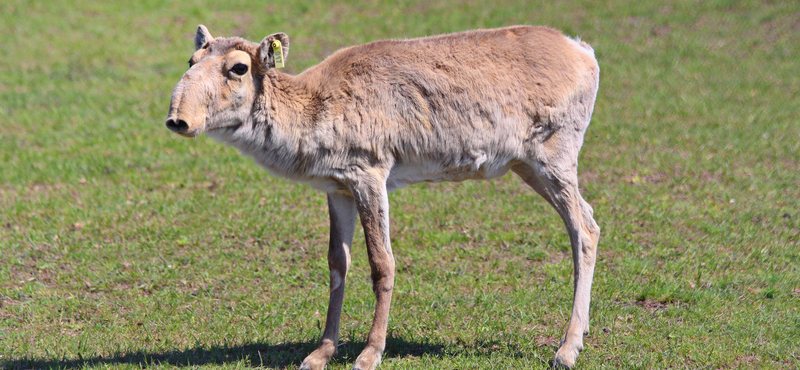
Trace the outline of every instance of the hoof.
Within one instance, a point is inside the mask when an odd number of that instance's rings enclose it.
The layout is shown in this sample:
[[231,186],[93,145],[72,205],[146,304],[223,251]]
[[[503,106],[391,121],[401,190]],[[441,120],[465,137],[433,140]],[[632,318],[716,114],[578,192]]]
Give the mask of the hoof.
[[354,365],[353,370],[373,370],[377,368],[381,361],[382,356],[382,352],[377,350],[373,348],[367,347],[362,352],[358,357]]
[[326,349],[321,347],[313,352],[308,356],[303,361],[299,368],[301,370],[323,370],[325,367],[327,362],[332,356],[327,353],[333,351],[326,351]]
[[304,362],[300,365],[299,370],[323,370],[325,367],[326,363],[324,362],[309,360],[308,358],[303,361]]
[[557,355],[552,362],[550,364],[552,368],[557,369],[570,369],[574,368],[574,362],[570,363],[565,362],[565,360],[560,358]]
[[570,345],[562,341],[562,343],[555,356],[551,364],[552,367],[558,369],[570,369],[574,368],[578,355],[583,349],[583,345],[579,344],[578,346]]

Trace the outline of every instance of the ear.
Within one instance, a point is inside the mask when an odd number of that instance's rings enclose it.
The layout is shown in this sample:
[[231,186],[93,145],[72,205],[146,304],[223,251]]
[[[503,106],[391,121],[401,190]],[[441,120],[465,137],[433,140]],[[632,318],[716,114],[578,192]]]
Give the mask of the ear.
[[199,25],[197,29],[195,40],[195,45],[196,51],[203,47],[206,43],[214,39],[207,29],[205,25]]
[[264,38],[261,43],[259,49],[259,59],[261,66],[261,70],[265,72],[272,68],[275,68],[275,64],[274,51],[272,47],[273,41],[280,41],[281,45],[283,60],[285,61],[288,55],[289,49],[289,37],[283,32],[270,35]]

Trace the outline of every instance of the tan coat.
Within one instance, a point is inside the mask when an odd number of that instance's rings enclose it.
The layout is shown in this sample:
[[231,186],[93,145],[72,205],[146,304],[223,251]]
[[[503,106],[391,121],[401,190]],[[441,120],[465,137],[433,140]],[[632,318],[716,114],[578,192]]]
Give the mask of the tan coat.
[[286,58],[290,42],[284,33],[269,35],[259,45],[239,38],[212,38],[205,27],[199,26],[190,68],[174,90],[166,126],[179,134],[192,137],[207,131],[207,135],[234,146],[274,174],[304,183],[329,194],[332,227],[331,246],[331,307],[321,345],[304,363],[304,368],[321,368],[335,351],[341,305],[340,293],[349,265],[349,247],[352,237],[351,226],[341,226],[342,219],[353,223],[358,212],[365,230],[378,303],[368,345],[356,363],[356,368],[372,368],[379,363],[385,340],[385,328],[394,274],[394,262],[389,244],[387,195],[390,190],[421,181],[458,181],[499,177],[512,169],[552,204],[564,220],[571,237],[576,267],[576,291],[572,319],[555,363],[571,367],[582,346],[582,334],[588,330],[589,293],[599,232],[590,208],[577,191],[577,158],[593,109],[599,81],[599,68],[591,47],[546,27],[519,26],[405,40],[387,40],[341,49],[319,64],[294,77],[275,70],[272,41],[281,41]]

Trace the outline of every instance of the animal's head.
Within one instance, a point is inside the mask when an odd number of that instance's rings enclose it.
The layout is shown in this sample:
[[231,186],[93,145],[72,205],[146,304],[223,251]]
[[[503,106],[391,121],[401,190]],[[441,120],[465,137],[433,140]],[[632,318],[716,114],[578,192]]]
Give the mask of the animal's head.
[[240,38],[213,38],[205,26],[199,25],[194,43],[195,51],[189,61],[190,68],[183,76],[173,91],[166,126],[175,133],[187,137],[194,137],[207,131],[239,125],[246,121],[251,114],[256,94],[264,77],[270,69],[275,68],[275,52],[274,41],[279,41],[283,53],[276,59],[284,61],[288,53],[289,45],[288,36],[282,32],[265,37],[260,44],[251,42]]

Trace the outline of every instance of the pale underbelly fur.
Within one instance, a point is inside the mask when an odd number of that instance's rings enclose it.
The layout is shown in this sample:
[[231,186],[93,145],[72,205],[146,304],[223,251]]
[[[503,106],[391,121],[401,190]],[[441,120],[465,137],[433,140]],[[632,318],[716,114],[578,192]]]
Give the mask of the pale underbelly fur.
[[[413,184],[423,182],[459,182],[471,179],[490,179],[503,176],[509,171],[512,165],[510,160],[491,163],[475,163],[464,165],[444,167],[439,163],[420,163],[395,165],[391,170],[386,182],[387,191],[392,191]],[[332,177],[317,177],[308,179],[307,183],[314,189],[324,192],[345,191],[346,188],[342,182]]]

